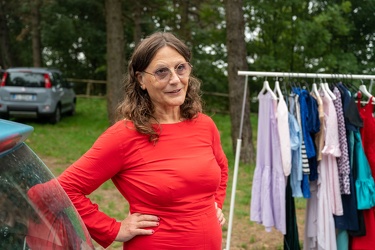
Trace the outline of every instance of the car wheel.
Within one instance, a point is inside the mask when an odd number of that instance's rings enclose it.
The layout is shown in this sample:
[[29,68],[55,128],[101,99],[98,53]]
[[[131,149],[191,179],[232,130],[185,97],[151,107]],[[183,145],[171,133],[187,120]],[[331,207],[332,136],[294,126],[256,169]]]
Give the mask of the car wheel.
[[71,109],[66,113],[70,116],[73,116],[75,114],[76,110],[76,104],[74,101],[71,105]]
[[60,106],[57,106],[54,113],[53,114],[50,118],[50,123],[54,124],[58,123],[61,119],[61,111]]

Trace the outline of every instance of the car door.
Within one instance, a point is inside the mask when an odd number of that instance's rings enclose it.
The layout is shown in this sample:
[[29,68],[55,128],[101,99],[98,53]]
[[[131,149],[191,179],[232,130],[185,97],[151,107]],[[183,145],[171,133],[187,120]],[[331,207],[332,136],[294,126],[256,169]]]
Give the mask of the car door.
[[61,104],[62,113],[68,107],[70,107],[70,103],[71,103],[67,88],[62,76],[61,73],[57,72],[53,72],[52,75],[53,75],[54,83],[54,87],[56,91],[58,94],[59,98],[58,98]]

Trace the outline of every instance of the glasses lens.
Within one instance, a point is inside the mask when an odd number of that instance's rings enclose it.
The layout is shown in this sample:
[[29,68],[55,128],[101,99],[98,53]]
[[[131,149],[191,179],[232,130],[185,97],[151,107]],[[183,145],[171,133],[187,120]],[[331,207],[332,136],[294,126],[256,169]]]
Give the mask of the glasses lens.
[[170,76],[170,70],[167,68],[161,68],[156,71],[154,75],[155,75],[156,79],[159,81],[168,80],[168,76]]
[[191,71],[191,67],[189,63],[187,62],[185,63],[179,64],[175,69],[176,73],[181,77],[184,77],[189,75]]
[[[157,81],[162,82],[167,82],[169,81],[172,74],[171,70],[169,68],[165,67],[163,68],[161,68],[156,71],[155,71],[154,75]],[[192,67],[188,62],[180,64],[174,69],[179,78],[183,78],[190,75]]]

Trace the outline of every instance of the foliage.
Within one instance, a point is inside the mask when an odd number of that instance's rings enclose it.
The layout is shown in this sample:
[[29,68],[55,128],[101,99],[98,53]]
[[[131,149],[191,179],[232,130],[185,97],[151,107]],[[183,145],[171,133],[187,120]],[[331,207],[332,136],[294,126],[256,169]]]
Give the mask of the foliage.
[[[250,70],[269,71],[347,73],[373,73],[375,61],[373,45],[375,37],[374,15],[375,5],[374,1],[330,1],[316,0],[312,1],[290,0],[280,1],[264,0],[260,1],[244,0],[244,8],[246,23],[247,53]],[[225,8],[222,0],[199,0],[186,1],[164,0],[149,1],[143,0],[127,0],[123,5],[125,44],[126,59],[130,56],[136,42],[141,38],[155,31],[172,31],[188,43],[192,49],[193,55],[194,74],[203,81],[202,89],[207,92],[228,93],[228,84],[226,76],[227,59],[226,42]],[[40,28],[42,39],[44,65],[62,69],[72,78],[95,79],[106,80],[106,33],[104,5],[103,0],[42,0]],[[3,22],[6,31],[0,37],[2,46],[6,46],[0,51],[8,50],[13,58],[12,65],[7,65],[5,52],[1,52],[0,65],[4,67],[15,66],[31,66],[32,61],[31,44],[31,37],[29,28],[31,0],[16,0],[1,2]],[[206,98],[208,105],[229,107],[227,100],[215,98]],[[251,89],[254,94],[261,88],[261,82],[256,80]]]

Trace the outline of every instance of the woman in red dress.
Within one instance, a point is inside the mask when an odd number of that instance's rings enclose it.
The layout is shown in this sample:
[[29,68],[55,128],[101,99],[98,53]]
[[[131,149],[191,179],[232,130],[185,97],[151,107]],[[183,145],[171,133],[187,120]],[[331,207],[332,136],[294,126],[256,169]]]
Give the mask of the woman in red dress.
[[[125,97],[118,109],[118,121],[104,132],[84,155],[59,177],[59,181],[76,207],[94,240],[104,247],[108,246],[114,241],[124,242],[123,249],[158,249],[167,250],[172,249],[217,250],[221,249],[222,235],[221,227],[225,222],[224,216],[221,210],[225,199],[228,176],[228,163],[221,146],[219,131],[210,117],[202,113],[200,94],[200,82],[192,75],[191,52],[185,44],[170,33],[158,32],[141,41],[135,49],[128,66],[128,75],[125,81]],[[119,221],[103,213],[86,197],[110,178],[129,204],[131,213],[123,220]]]

